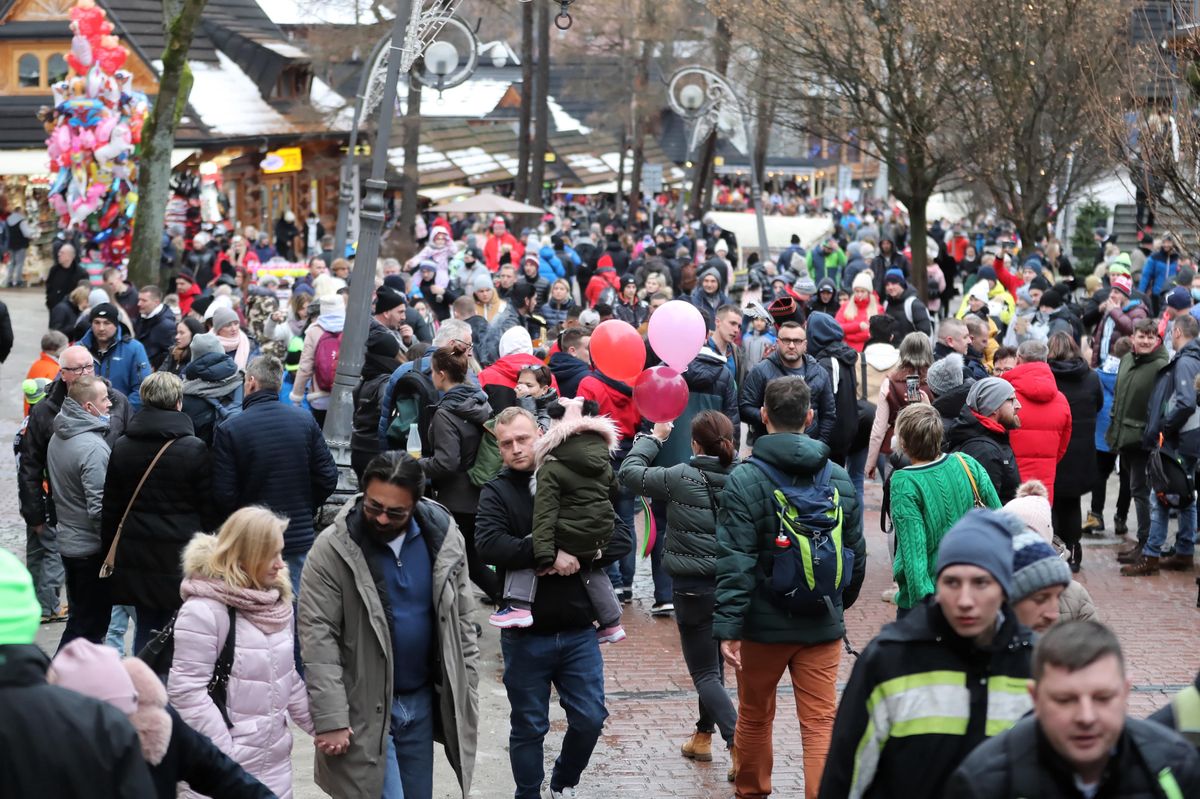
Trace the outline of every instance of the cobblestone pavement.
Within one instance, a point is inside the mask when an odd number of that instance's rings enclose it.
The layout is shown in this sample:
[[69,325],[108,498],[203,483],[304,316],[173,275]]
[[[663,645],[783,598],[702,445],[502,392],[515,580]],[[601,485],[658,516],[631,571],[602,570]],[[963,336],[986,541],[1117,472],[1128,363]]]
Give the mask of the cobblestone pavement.
[[[605,732],[579,788],[581,797],[666,796],[694,799],[729,796],[733,792],[725,779],[727,755],[717,752],[712,763],[693,763],[680,757],[677,749],[693,728],[697,701],[679,651],[676,627],[670,618],[650,618],[651,590],[649,562],[639,563],[634,604],[628,607],[624,621],[629,638],[620,644],[605,646],[605,684],[610,715]],[[1131,712],[1142,717],[1166,702],[1169,695],[1190,681],[1200,663],[1200,609],[1196,608],[1197,588],[1193,575],[1165,574],[1151,578],[1120,578],[1115,560],[1115,538],[1087,538],[1080,581],[1089,589],[1103,618],[1120,635],[1135,688]],[[479,748],[473,796],[499,799],[513,795],[507,758],[508,706],[502,685],[498,637],[481,610],[478,618],[484,629]],[[0,373],[0,440],[10,440],[20,418],[19,382],[36,351],[45,316],[39,292],[0,291],[0,298],[10,306],[18,336],[14,353]],[[854,647],[860,650],[894,614],[894,606],[879,601],[880,592],[890,585],[886,543],[878,525],[879,486],[868,485],[866,527],[870,554],[867,576],[858,604],[847,613],[848,636]],[[800,735],[788,687],[781,687],[775,737],[774,791],[780,797],[803,796]],[[13,459],[7,447],[0,455],[0,545],[22,554],[25,529],[17,511]],[[294,758],[298,799],[323,796],[312,784],[312,749],[305,736],[297,730]],[[566,726],[562,711],[554,704],[546,750],[548,772]],[[437,797],[454,797],[452,776],[440,759],[436,775]],[[39,642],[51,652],[62,627],[47,625]],[[853,657],[843,654],[840,684],[848,677]],[[733,690],[735,674],[727,674]]]

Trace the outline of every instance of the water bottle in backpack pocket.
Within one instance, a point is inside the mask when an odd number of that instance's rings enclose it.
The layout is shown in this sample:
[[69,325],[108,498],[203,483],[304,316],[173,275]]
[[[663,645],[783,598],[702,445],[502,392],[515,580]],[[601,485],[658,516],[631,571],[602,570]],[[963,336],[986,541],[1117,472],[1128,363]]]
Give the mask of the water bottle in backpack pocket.
[[835,614],[843,592],[853,575],[854,551],[843,546],[843,512],[838,491],[831,481],[832,465],[828,462],[809,484],[796,485],[791,478],[758,458],[747,460],[762,471],[774,484],[773,496],[779,525],[772,549],[767,585],[769,597],[774,604],[791,614],[816,617]]

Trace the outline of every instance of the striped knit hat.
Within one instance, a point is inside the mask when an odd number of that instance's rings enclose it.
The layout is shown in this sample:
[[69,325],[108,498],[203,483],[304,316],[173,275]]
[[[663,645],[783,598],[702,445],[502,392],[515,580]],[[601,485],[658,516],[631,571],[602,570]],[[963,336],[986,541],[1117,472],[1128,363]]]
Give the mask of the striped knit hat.
[[1072,580],[1068,564],[1059,557],[1052,546],[1043,539],[1041,535],[1031,529],[1027,529],[1013,538],[1013,572],[1012,591],[1008,601],[1015,603],[1037,592],[1055,585],[1068,586]]

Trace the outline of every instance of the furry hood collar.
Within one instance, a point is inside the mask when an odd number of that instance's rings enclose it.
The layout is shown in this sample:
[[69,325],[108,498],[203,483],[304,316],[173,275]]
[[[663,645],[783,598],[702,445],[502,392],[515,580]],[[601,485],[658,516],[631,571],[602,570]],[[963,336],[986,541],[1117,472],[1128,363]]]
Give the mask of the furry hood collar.
[[603,438],[610,453],[615,452],[618,445],[618,437],[615,424],[608,416],[585,416],[575,419],[563,419],[553,424],[547,432],[540,438],[535,446],[535,466],[539,467],[544,463],[551,452],[572,437],[586,433],[595,433]]

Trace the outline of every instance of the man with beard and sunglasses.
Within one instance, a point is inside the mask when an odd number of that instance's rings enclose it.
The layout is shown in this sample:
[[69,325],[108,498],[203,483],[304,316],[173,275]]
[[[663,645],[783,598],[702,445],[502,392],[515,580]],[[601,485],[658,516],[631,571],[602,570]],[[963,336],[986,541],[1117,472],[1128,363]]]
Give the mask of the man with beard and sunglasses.
[[361,478],[362,493],[349,502],[312,546],[303,574],[299,606],[299,626],[310,707],[317,734],[316,783],[331,795],[432,799],[434,740],[442,743],[463,795],[469,795],[477,742],[479,652],[476,626],[469,617],[475,606],[465,564],[465,542],[452,517],[443,507],[422,497],[426,478],[419,463],[404,452],[387,452],[369,461]]

